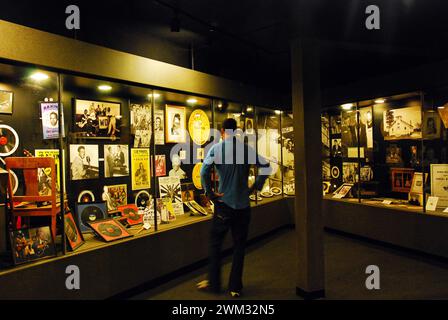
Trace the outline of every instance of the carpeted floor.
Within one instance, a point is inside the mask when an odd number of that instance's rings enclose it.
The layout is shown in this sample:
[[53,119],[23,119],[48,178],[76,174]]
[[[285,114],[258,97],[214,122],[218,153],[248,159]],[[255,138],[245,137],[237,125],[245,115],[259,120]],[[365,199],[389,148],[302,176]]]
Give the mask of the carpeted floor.
[[[326,233],[325,237],[326,299],[448,299],[448,263],[430,258],[393,249],[338,235]],[[258,300],[269,299],[300,299],[295,294],[295,242],[293,230],[284,230],[249,247],[246,255],[244,299]],[[205,278],[206,268],[205,267],[168,282],[156,288],[133,297],[132,299],[151,299],[176,300],[230,299],[226,293],[219,295],[211,295],[195,290],[195,284]],[[365,286],[366,275],[365,270],[368,265],[377,265],[381,272],[381,290],[368,291]],[[224,259],[223,274],[223,283],[226,283],[230,268],[230,256]]]

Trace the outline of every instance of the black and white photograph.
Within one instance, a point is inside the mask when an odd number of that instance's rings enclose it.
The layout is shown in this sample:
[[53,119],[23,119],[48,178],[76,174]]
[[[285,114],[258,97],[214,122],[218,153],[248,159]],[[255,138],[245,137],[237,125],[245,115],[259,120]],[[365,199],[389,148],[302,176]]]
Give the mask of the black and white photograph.
[[109,145],[105,144],[104,147],[104,166],[105,178],[129,176],[129,145]]
[[386,161],[385,159],[386,164],[401,164],[403,163],[402,154],[402,149],[398,145],[392,144],[386,148]]
[[358,173],[358,169],[359,167],[358,163],[352,162],[343,162],[343,182],[346,183],[353,183],[358,182],[358,177],[359,177]]
[[341,114],[337,115],[330,116],[330,120],[331,132],[332,135],[336,135],[341,134]]
[[427,111],[424,113],[423,122],[423,138],[426,139],[436,139],[440,138],[441,132],[441,121],[440,116],[435,112],[431,111]]
[[422,112],[420,106],[415,106],[411,107],[406,107],[398,109],[393,109],[387,110],[383,112],[383,133],[385,141],[386,140],[419,139],[423,138],[422,137]]
[[336,139],[332,139],[331,141],[332,143],[331,151],[331,155],[334,157],[338,157],[342,156],[342,143],[340,138]]
[[78,145],[72,144],[70,147],[70,174],[71,180],[76,180],[95,179],[99,178],[99,149],[98,145],[90,145],[86,144],[82,145]]
[[165,108],[166,113],[165,117],[166,125],[165,124],[166,130],[165,129],[166,138],[166,143],[184,143],[186,140],[186,108],[179,106],[166,105],[166,110]]
[[152,128],[151,113],[151,106],[148,104],[130,104],[130,113],[131,133],[134,137],[134,141],[133,148],[149,148],[151,143],[151,132]]

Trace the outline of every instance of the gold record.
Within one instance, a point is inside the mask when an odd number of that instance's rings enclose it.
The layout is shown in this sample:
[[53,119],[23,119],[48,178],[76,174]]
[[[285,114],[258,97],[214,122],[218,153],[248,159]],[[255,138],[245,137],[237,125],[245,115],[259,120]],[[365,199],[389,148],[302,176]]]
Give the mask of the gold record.
[[202,163],[197,163],[194,167],[193,169],[192,176],[193,183],[196,189],[202,190],[201,176],[200,174],[202,166]]
[[210,133],[210,123],[207,115],[204,111],[200,109],[195,109],[191,114],[189,120],[188,126],[191,138],[197,145],[203,145],[208,141]]

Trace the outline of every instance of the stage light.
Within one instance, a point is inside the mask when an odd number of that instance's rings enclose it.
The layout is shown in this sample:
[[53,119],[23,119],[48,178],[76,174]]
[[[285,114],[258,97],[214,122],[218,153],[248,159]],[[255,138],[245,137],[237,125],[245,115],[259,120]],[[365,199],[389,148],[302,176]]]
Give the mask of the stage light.
[[112,87],[109,85],[99,85],[98,88],[98,90],[103,91],[108,91],[112,90]]

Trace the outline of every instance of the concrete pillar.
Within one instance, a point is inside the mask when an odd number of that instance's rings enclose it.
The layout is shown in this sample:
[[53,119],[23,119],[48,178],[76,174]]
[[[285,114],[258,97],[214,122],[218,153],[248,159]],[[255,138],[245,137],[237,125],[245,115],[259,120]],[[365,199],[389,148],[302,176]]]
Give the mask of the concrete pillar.
[[295,185],[296,194],[295,203],[295,217],[297,240],[297,253],[298,259],[296,285],[297,294],[307,299],[315,299],[325,296],[323,229],[322,206],[322,185],[321,178],[322,174],[321,159],[320,77],[319,54],[317,41],[306,39],[296,39],[291,42],[292,96],[295,139],[294,155],[295,159],[295,172],[296,176]]

